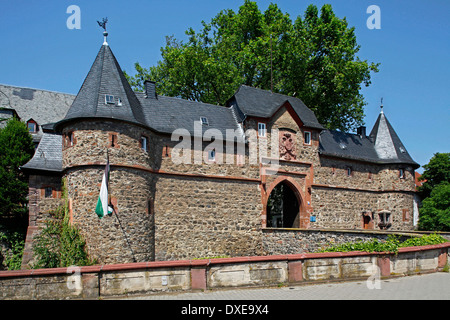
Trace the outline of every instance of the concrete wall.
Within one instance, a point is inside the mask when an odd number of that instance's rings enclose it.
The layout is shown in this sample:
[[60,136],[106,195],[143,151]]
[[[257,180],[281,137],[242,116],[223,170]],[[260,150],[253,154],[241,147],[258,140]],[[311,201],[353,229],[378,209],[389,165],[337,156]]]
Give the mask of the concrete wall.
[[360,279],[378,277],[382,278],[438,271],[448,264],[450,243],[419,247],[401,248],[397,254],[356,252],[340,253],[318,253],[210,259],[131,263],[125,264],[30,270],[0,271],[0,299],[91,299],[128,294],[148,294],[172,291],[199,290],[245,286],[264,286],[338,280]]

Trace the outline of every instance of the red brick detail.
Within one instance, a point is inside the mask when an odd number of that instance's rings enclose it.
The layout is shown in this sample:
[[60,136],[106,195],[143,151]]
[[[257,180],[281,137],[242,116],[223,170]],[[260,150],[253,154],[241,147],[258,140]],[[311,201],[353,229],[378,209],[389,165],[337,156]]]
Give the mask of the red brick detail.
[[446,248],[441,249],[441,252],[438,258],[438,268],[443,268],[447,263],[448,249]]
[[390,274],[390,257],[388,256],[379,256],[381,257],[377,257],[377,263],[380,270],[380,276],[389,276]]
[[197,289],[206,290],[207,287],[206,282],[206,269],[204,268],[192,268],[191,271],[191,288],[193,289]]
[[303,281],[302,268],[302,262],[300,261],[289,261],[288,264],[288,276],[289,282],[296,282]]

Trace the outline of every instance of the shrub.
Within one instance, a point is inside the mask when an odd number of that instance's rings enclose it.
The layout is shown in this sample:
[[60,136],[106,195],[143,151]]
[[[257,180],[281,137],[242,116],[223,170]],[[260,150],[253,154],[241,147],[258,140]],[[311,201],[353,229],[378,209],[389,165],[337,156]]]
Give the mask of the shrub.
[[36,237],[36,241],[33,250],[36,261],[32,268],[47,268],[77,266],[91,265],[96,262],[88,257],[86,250],[86,245],[84,240],[76,227],[72,226],[69,222],[68,211],[65,205],[51,212],[51,218],[47,220],[41,234]]
[[388,236],[388,240],[382,240],[374,239],[367,241],[349,242],[341,244],[329,246],[322,249],[317,252],[348,252],[353,251],[376,252],[386,252],[397,253],[399,248],[403,247],[418,246],[437,244],[447,242],[447,240],[440,235],[434,234],[429,235],[424,235],[420,237],[413,237],[406,240],[407,241],[400,242],[397,236],[393,235]]

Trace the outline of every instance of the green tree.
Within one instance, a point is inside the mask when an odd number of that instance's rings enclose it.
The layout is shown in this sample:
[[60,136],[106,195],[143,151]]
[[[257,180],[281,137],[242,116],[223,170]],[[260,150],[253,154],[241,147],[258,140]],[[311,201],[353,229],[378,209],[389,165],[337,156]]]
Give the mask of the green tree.
[[450,183],[446,182],[442,182],[442,183],[433,188],[429,197],[425,198],[422,203],[420,210],[419,228],[422,230],[447,231],[450,231]]
[[360,60],[356,55],[359,49],[353,27],[349,27],[346,19],[336,17],[330,5],[324,5],[320,11],[313,5],[308,6],[303,17],[299,17],[293,22],[287,13],[283,13],[276,4],[270,4],[266,11],[261,12],[256,3],[246,0],[237,13],[229,9],[223,10],[214,17],[210,23],[202,22],[203,28],[197,33],[191,28],[186,31],[188,38],[187,42],[178,41],[172,37],[166,37],[166,46],[161,49],[162,59],[158,64],[147,69],[135,64],[136,74],[132,76],[125,73],[132,86],[137,90],[143,90],[143,81],[148,78],[157,82],[157,89],[160,94],[209,103],[224,105],[242,83],[243,84],[301,98],[316,114],[319,121],[328,128],[346,130],[353,129],[363,123],[365,101],[360,92],[361,84],[370,85],[370,72],[378,72],[378,64]]
[[435,153],[428,164],[424,165],[424,171],[420,179],[420,180],[425,181],[419,189],[419,192],[423,201],[418,213],[420,213],[419,226],[420,230],[427,230],[450,231],[450,153]]
[[422,199],[429,197],[434,187],[438,185],[443,182],[447,182],[450,183],[450,153],[435,153],[428,163],[423,166],[424,170],[423,174],[421,175],[420,180],[425,182],[419,187],[419,191]]
[[28,184],[25,175],[21,172],[19,168],[31,159],[34,152],[34,147],[32,138],[25,124],[15,118],[11,118],[3,129],[0,130],[0,216],[12,216],[21,217],[26,216],[27,211],[26,202],[27,204]]

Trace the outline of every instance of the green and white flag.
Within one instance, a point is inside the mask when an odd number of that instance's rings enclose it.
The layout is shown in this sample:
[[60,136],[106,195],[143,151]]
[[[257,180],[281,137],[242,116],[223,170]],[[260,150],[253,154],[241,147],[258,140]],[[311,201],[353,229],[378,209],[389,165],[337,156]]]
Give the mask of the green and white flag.
[[101,218],[108,214],[108,195],[109,173],[110,170],[109,165],[109,159],[107,159],[107,162],[101,185],[100,193],[95,211],[97,214],[99,218]]

